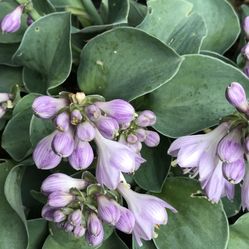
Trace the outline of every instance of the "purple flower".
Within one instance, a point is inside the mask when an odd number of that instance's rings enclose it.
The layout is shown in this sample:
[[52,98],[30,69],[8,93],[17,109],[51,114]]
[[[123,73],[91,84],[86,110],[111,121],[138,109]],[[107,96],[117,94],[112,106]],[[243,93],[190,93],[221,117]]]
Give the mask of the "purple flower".
[[76,125],[80,123],[83,117],[82,116],[81,112],[77,109],[76,109],[72,111],[71,114],[71,123],[74,125]]
[[229,103],[239,110],[241,112],[247,113],[249,109],[245,91],[242,85],[236,82],[232,82],[227,88],[226,91],[226,97]]
[[145,144],[149,147],[154,147],[158,146],[158,145],[160,142],[160,137],[158,133],[154,131],[148,131],[150,130],[146,131],[146,137],[144,141]]
[[54,149],[55,153],[62,157],[67,157],[71,155],[74,149],[74,140],[73,133],[71,129],[67,130],[69,131],[61,132],[57,132],[54,137],[52,143],[52,148]]
[[95,128],[87,121],[84,122],[79,124],[77,127],[76,133],[78,138],[83,141],[89,142],[93,140],[95,136]]
[[56,115],[58,111],[67,106],[68,103],[66,99],[62,98],[56,98],[48,96],[40,96],[35,99],[32,105],[33,110],[35,114],[39,117],[44,119],[48,119],[52,118]]
[[56,210],[53,215],[54,217],[53,221],[57,223],[59,223],[65,220],[66,219],[66,215],[60,210]]
[[7,33],[11,33],[15,32],[20,29],[21,25],[21,16],[23,12],[23,8],[25,8],[21,5],[19,5],[11,12],[4,17],[1,22],[1,29],[2,31]]
[[87,229],[90,234],[94,236],[97,236],[102,233],[103,229],[103,227],[102,223],[95,213],[90,213],[89,217],[88,218],[87,225]]
[[34,22],[31,16],[28,16],[27,19],[27,26],[29,26]]
[[243,158],[231,163],[223,163],[223,164],[222,168],[224,177],[231,183],[233,184],[237,184],[242,181],[243,178],[245,174],[245,162]]
[[248,60],[249,58],[249,43],[247,43],[241,50],[242,55]]
[[99,196],[97,197],[98,207],[98,214],[101,219],[110,224],[115,225],[119,219],[120,217],[120,210],[117,204],[114,200],[106,198],[105,196]]
[[146,139],[146,130],[142,128],[139,128],[135,130],[135,134],[139,141],[142,142]]
[[65,174],[61,173],[54,173],[46,178],[43,182],[41,187],[41,191],[47,195],[53,192],[61,191],[64,192],[69,192],[71,188],[76,188],[80,190],[86,188],[87,184],[86,180],[73,178]]
[[55,119],[55,124],[57,129],[62,132],[67,131],[68,131],[70,124],[69,114],[67,112],[63,112],[59,114],[58,114]]
[[136,120],[136,124],[141,127],[145,127],[154,125],[156,122],[156,117],[155,113],[149,110],[144,110],[146,111],[142,111],[139,115]]
[[85,234],[86,229],[81,225],[79,225],[75,227],[73,231],[74,236],[79,238],[84,236]]
[[54,214],[57,209],[57,208],[49,206],[48,204],[47,204],[43,206],[41,214],[43,218],[49,221],[54,221]]
[[243,69],[243,71],[249,78],[249,63],[247,60],[246,63]]
[[56,208],[63,207],[64,207],[74,200],[74,196],[72,194],[60,191],[55,191],[57,192],[52,192],[48,197],[48,205],[52,207],[58,207]]
[[95,105],[94,104],[87,106],[85,109],[85,111],[88,117],[91,121],[95,121],[101,116],[101,112],[99,108]]
[[35,149],[33,153],[33,159],[38,169],[51,169],[56,167],[61,161],[61,157],[54,152],[52,148],[52,141],[56,133],[57,132],[53,132],[53,133],[49,135],[44,138],[37,144]]
[[2,103],[8,101],[11,97],[11,95],[7,93],[0,93],[0,103]]
[[240,127],[234,129],[225,136],[219,143],[217,150],[217,152],[220,158],[223,162],[226,162],[231,163],[236,161],[240,159],[241,158],[243,158],[244,150],[241,143],[242,133],[242,131]]
[[102,229],[100,233],[96,236],[90,233],[89,232],[88,230],[86,233],[86,239],[91,246],[98,246],[103,242],[104,238],[104,229]]
[[128,209],[119,205],[120,213],[120,217],[116,224],[115,225],[116,228],[121,231],[128,234],[132,233],[133,229],[135,225],[135,218],[132,212]]
[[97,106],[109,116],[117,120],[120,124],[124,123],[128,123],[132,121],[134,119],[135,111],[132,105],[131,106],[128,102],[121,99],[117,99],[107,102],[96,102],[95,105]]
[[137,193],[131,190],[127,184],[119,183],[118,190],[127,202],[129,208],[133,214],[135,218],[135,225],[133,231],[134,236],[139,246],[142,246],[142,242],[141,239],[147,240],[151,240],[155,235],[154,230],[155,226],[162,224],[166,224],[168,216],[165,208],[169,208],[171,211],[176,212],[174,208],[166,202],[156,197],[150,195]]
[[97,121],[96,119],[96,125],[101,134],[106,138],[111,139],[115,138],[118,133],[119,129],[119,125],[117,121],[113,118],[109,117],[101,116],[100,117]]
[[127,142],[131,144],[134,144],[138,142],[138,137],[137,136],[133,134],[129,134],[127,137]]
[[125,145],[115,141],[110,140],[105,138],[96,130],[95,143],[96,141],[98,152],[98,158],[96,172],[96,177],[98,182],[106,186],[111,189],[115,189],[120,181],[120,175],[121,171],[127,173],[135,171],[136,162],[135,162],[137,154],[130,149],[130,148]]
[[246,171],[245,175],[241,189],[241,195],[242,209],[245,210],[245,209],[249,210],[249,171],[248,167],[246,167]]
[[88,168],[92,162],[94,158],[94,155],[93,150],[91,146],[88,142],[84,142],[78,139],[76,139],[74,149],[72,153],[69,157],[68,159],[70,164],[74,169],[79,170]]
[[247,16],[244,18],[243,25],[243,29],[246,35],[246,38],[249,39],[249,16]]
[[82,211],[79,209],[78,209],[74,211],[69,215],[68,219],[71,223],[72,224],[75,226],[77,226],[81,224],[82,218]]
[[74,226],[69,222],[65,222],[63,228],[64,226],[65,231],[68,232],[73,232],[74,228]]

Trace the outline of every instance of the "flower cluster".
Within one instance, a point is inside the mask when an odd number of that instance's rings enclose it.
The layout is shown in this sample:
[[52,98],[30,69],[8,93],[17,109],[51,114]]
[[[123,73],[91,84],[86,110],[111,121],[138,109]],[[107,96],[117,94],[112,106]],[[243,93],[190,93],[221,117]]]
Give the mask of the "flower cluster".
[[[52,133],[41,140],[36,146],[33,153],[33,158],[37,167],[41,169],[51,169],[59,165],[64,157],[75,170],[84,170],[88,168],[96,157],[96,179],[74,179],[66,175],[59,173],[50,176],[43,182],[41,190],[48,198],[48,203],[44,206],[42,214],[44,218],[56,222],[61,227],[79,237],[85,236],[90,245],[96,246],[100,244],[104,239],[103,222],[109,224],[126,233],[133,233],[139,245],[143,244],[140,239],[149,240],[155,236],[154,227],[167,222],[167,214],[165,208],[175,209],[165,202],[156,197],[136,193],[126,184],[122,173],[133,173],[146,161],[141,155],[142,143],[150,147],[156,147],[160,141],[160,137],[157,132],[147,129],[156,123],[156,116],[152,111],[146,110],[136,114],[132,105],[126,101],[118,99],[105,102],[102,96],[90,95],[86,97],[84,93],[68,94],[64,93],[57,98],[49,96],[39,96],[34,101],[32,107],[36,116],[40,118],[53,120],[56,128]],[[128,204],[128,209],[118,204],[118,197],[113,198],[118,191],[123,196]],[[146,204],[147,210],[142,210]]]
[[247,42],[245,46],[241,49],[241,53],[245,60],[245,64],[243,70],[246,75],[249,76],[249,16],[247,16],[244,20],[243,25],[243,29],[245,34],[246,42]]
[[13,96],[11,94],[7,93],[0,93],[0,118],[2,118],[6,112],[8,108],[13,108],[12,99],[13,101]]
[[226,196],[230,199],[233,199],[234,195],[235,185],[243,181],[242,190],[242,205],[243,209],[249,209],[249,171],[246,162],[249,158],[249,129],[248,131],[249,106],[244,89],[239,83],[234,82],[226,89],[226,97],[229,103],[235,107],[239,111],[230,116],[226,117],[220,125],[212,131],[206,134],[184,136],[177,139],[172,143],[168,151],[169,154],[177,158],[177,162],[180,167],[184,168],[186,173],[193,173],[195,177],[199,173],[199,180],[209,199],[213,202],[218,202],[222,196]]
[[72,232],[75,237],[85,237],[89,244],[93,246],[100,245],[104,238],[104,230],[103,223],[108,224],[127,234],[133,233],[139,245],[142,245],[141,239],[149,240],[155,236],[154,228],[159,225],[167,223],[167,213],[165,208],[170,208],[174,213],[176,210],[164,201],[156,197],[144,194],[140,194],[132,191],[128,185],[124,183],[119,183],[117,190],[124,197],[128,204],[128,208],[121,206],[117,201],[118,197],[114,191],[111,195],[108,189],[103,189],[96,183],[91,182],[93,176],[89,178],[89,172],[85,172],[88,177],[81,179],[76,179],[61,173],[56,173],[49,176],[43,183],[41,187],[42,192],[48,197],[47,203],[42,210],[42,216],[46,219],[54,222],[61,228],[68,232]]

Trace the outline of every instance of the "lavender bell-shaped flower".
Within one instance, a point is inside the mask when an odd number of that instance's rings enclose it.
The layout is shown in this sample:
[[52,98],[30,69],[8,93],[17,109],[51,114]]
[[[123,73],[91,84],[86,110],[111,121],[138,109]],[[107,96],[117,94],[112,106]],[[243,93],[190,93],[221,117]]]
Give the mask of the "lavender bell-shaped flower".
[[56,98],[48,96],[40,96],[35,99],[32,105],[33,110],[36,115],[41,118],[45,119],[49,119],[54,117],[58,112],[60,110],[68,105],[68,101],[66,99],[62,98]]
[[160,137],[158,133],[154,131],[148,131],[150,130],[146,131],[146,137],[144,141],[145,144],[149,147],[155,147],[159,145],[160,141]]
[[72,224],[75,226],[77,226],[81,224],[82,218],[82,211],[79,209],[78,209],[74,211],[69,215],[68,219],[71,223]]
[[73,178],[65,174],[61,173],[54,173],[46,178],[43,182],[41,186],[41,191],[47,195],[53,192],[61,191],[64,192],[69,192],[71,188],[76,188],[80,190],[85,189],[87,185],[87,182],[85,181],[86,180]]
[[118,190],[127,202],[129,208],[133,214],[135,218],[135,225],[133,231],[134,236],[139,246],[142,246],[142,242],[141,239],[147,240],[151,240],[155,235],[154,228],[159,225],[167,223],[167,217],[168,219],[167,213],[165,208],[169,208],[172,212],[177,212],[173,207],[166,202],[156,197],[150,195],[137,193],[131,190],[127,184],[119,183]]
[[86,229],[81,225],[79,225],[75,227],[73,231],[74,236],[79,238],[84,236],[86,231]]
[[91,121],[96,121],[101,115],[101,111],[96,105],[92,104],[92,105],[87,106],[85,109],[86,114]]
[[149,110],[145,110],[140,113],[139,114],[136,120],[136,124],[141,127],[145,127],[154,125],[156,122],[156,116],[153,112]]
[[128,234],[132,233],[133,229],[135,225],[135,218],[132,212],[128,209],[119,205],[120,213],[120,217],[116,224],[115,225],[116,228],[121,231]]
[[95,136],[95,129],[92,124],[89,123],[91,122],[86,121],[82,123],[81,123],[78,125],[77,126],[76,134],[79,139],[83,141],[89,142],[93,140]]
[[72,153],[69,157],[68,159],[70,164],[74,169],[79,170],[88,168],[92,162],[94,158],[94,155],[93,150],[89,142],[85,142],[78,139],[75,140],[75,145],[74,149]]
[[226,162],[231,163],[243,158],[244,151],[243,147],[241,143],[242,135],[242,131],[240,127],[236,128],[235,128],[226,135],[219,143],[217,150],[217,152],[220,158],[223,162]]
[[82,116],[81,112],[77,109],[76,109],[72,111],[71,114],[71,123],[74,125],[76,125],[80,123],[83,117]]
[[109,116],[117,120],[117,122],[121,124],[124,123],[128,123],[130,122],[134,119],[135,111],[132,105],[128,103],[128,102],[121,99],[114,99],[114,100],[107,102],[97,102],[94,104],[98,107],[103,111]]
[[249,111],[249,106],[247,100],[245,91],[242,85],[236,82],[233,82],[227,87],[226,92],[226,98],[230,104],[234,106],[238,111],[246,113]]
[[102,135],[106,138],[111,139],[115,138],[115,137],[118,133],[119,129],[119,125],[117,121],[113,118],[110,117],[100,116],[100,118],[95,122],[98,129]]
[[98,153],[98,159],[96,171],[96,177],[98,182],[106,186],[111,189],[115,189],[120,181],[120,175],[121,171],[124,172],[129,173],[134,171],[136,166],[136,160],[137,154],[133,151],[127,146],[118,142],[110,140],[105,138],[96,130],[95,141],[97,145]]
[[52,143],[53,139],[57,132],[53,132],[53,133],[49,135],[44,138],[37,144],[35,149],[33,153],[33,159],[38,169],[51,169],[56,167],[61,161],[61,156],[57,155],[52,148]]
[[247,16],[244,18],[243,25],[243,29],[246,35],[246,38],[249,39],[249,16]]
[[74,228],[74,224],[73,226],[70,222],[65,222],[63,226],[64,230],[67,232],[73,232]]
[[41,212],[41,216],[45,219],[49,221],[54,221],[54,214],[57,209],[57,208],[49,206],[47,203],[46,205],[44,205]]
[[62,157],[66,157],[70,156],[73,152],[74,148],[74,140],[73,133],[71,129],[67,130],[69,131],[61,132],[57,132],[54,137],[52,143],[52,148],[54,149],[55,153]]
[[52,192],[48,197],[48,205],[52,207],[58,207],[56,208],[64,207],[74,200],[74,196],[71,194],[66,192],[60,191],[55,191],[57,192]]
[[62,132],[68,131],[68,130],[70,126],[70,121],[69,114],[67,112],[63,112],[59,114],[58,114],[55,119],[55,124],[57,129]]
[[247,43],[241,50],[242,55],[248,60],[249,58],[249,43]]
[[237,184],[242,181],[243,178],[245,174],[245,170],[246,168],[244,159],[243,158],[231,163],[223,163],[223,164],[222,168],[224,177],[231,183],[233,184]]
[[120,217],[120,210],[118,205],[114,200],[106,198],[105,196],[99,196],[97,197],[98,209],[98,214],[102,220],[110,224],[115,225],[118,221]]
[[21,17],[23,12],[24,6],[20,5],[19,5],[11,12],[4,17],[1,22],[1,28],[2,32],[11,33],[15,32],[19,30],[21,26]]
[[89,244],[93,246],[97,246],[101,244],[103,242],[104,236],[104,231],[102,223],[95,213],[91,213],[89,216],[87,223],[87,229],[86,238]]
[[139,128],[135,130],[135,134],[138,139],[138,141],[143,142],[144,142],[144,141],[146,138],[146,130],[142,128]]
[[245,210],[249,210],[249,169],[247,165],[246,169],[245,178],[244,176],[243,183],[241,189],[241,197],[242,209]]
[[249,78],[249,61],[246,61],[246,63],[243,69],[243,71]]
[[57,223],[59,223],[65,220],[66,219],[66,215],[60,210],[59,209],[55,211],[53,215],[54,217],[53,221]]

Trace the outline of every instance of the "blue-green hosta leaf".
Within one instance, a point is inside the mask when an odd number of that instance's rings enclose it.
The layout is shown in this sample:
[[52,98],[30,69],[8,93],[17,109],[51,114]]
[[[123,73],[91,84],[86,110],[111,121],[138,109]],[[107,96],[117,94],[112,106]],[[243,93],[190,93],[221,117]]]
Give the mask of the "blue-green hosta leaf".
[[80,89],[88,94],[93,93],[101,94],[108,99],[115,98],[122,98],[127,100],[131,100],[137,97],[152,91],[169,80],[177,71],[182,59],[169,47],[165,45],[155,38],[138,29],[122,27],[104,33],[91,40],[84,48],[81,55],[81,60],[78,71],[78,82]]
[[26,87],[29,91],[39,93],[44,93],[60,85],[65,81],[69,74],[71,69],[71,62],[72,58],[70,40],[70,14],[66,12],[62,12],[58,13],[52,13],[41,18],[30,26],[27,30],[24,36],[21,44],[14,56],[14,62],[24,66],[23,77]]
[[221,204],[213,204],[203,197],[193,196],[200,188],[199,183],[194,180],[186,178],[178,178],[168,178],[161,193],[156,195],[163,199],[164,199],[177,209],[178,213],[174,214],[168,210],[169,219],[168,217],[168,224],[159,228],[158,233],[158,237],[154,240],[158,249],[170,248],[171,249],[215,249],[226,249],[229,235],[228,223],[223,208]]
[[157,116],[157,121],[155,128],[162,133],[168,136],[175,137],[181,136],[199,131],[205,128],[213,126],[218,123],[221,118],[234,112],[234,108],[226,101],[225,94],[226,87],[232,82],[235,81],[240,82],[245,88],[248,93],[249,91],[249,79],[238,69],[229,64],[227,64],[220,60],[215,58],[203,55],[187,55],[175,77],[167,83],[150,94],[145,102],[147,103],[147,107],[153,110]]
[[196,0],[186,0],[193,4],[193,11],[194,11],[201,15],[206,23],[208,32],[206,37],[203,42],[202,47],[203,50],[210,50],[215,51],[220,53],[224,53],[228,49],[229,49],[236,40],[240,32],[240,27],[239,20],[236,13],[231,5],[227,1],[223,0],[210,0],[206,1]]

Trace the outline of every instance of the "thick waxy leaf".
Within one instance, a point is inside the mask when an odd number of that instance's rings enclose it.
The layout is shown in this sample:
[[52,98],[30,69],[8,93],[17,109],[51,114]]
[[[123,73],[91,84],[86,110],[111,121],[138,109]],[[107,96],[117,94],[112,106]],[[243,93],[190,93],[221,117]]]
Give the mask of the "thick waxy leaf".
[[63,83],[69,75],[71,68],[71,58],[70,35],[70,14],[65,12],[53,13],[41,18],[30,26],[24,36],[21,44],[14,56],[14,61],[24,66],[23,78],[27,89],[32,92],[42,93],[46,93],[46,91],[56,87]]
[[40,15],[44,15],[55,11],[55,9],[53,5],[51,4],[49,0],[42,0],[44,1],[36,0],[32,0],[33,5],[36,10]]
[[202,49],[207,50],[212,50],[221,53],[225,52],[234,43],[238,36],[240,31],[240,26],[238,18],[235,12],[232,7],[227,1],[223,0],[210,0],[206,1],[194,0],[186,0],[193,4],[193,10],[199,14],[203,17],[206,23],[208,32],[207,36],[204,40],[202,45]]
[[108,239],[104,241],[103,245],[100,246],[99,249],[128,249],[128,247],[126,245],[119,237],[116,233],[113,233]]
[[[92,249],[93,247],[89,245],[85,239],[85,237],[79,238],[74,237],[71,233],[68,233],[62,230],[57,228],[55,224],[51,224],[51,229],[50,231],[51,233],[47,238],[42,248],[43,249],[76,249],[74,248],[81,249]],[[105,239],[109,238],[113,231],[112,227],[106,225],[105,227],[104,225],[105,233]]]
[[10,92],[11,89],[14,85],[19,84],[17,85],[22,85],[22,72],[21,68],[17,67],[10,67],[2,65],[0,65],[0,92]]
[[228,249],[247,249],[249,244],[249,236],[248,232],[249,222],[249,214],[245,214],[239,218],[234,225],[230,226],[230,238],[228,246]]
[[[27,15],[23,15],[22,17],[21,24],[22,22],[21,28],[17,31],[13,33],[3,33],[1,30],[0,35],[0,43],[16,43],[21,41],[22,39],[23,34],[25,31],[27,27],[26,21]],[[1,1],[0,4],[0,19],[1,21],[4,17],[4,16],[8,14],[15,9],[18,5],[16,1]]]
[[20,161],[30,154],[31,150],[31,144],[29,138],[29,126],[31,118],[33,114],[31,108],[23,111],[19,113],[12,117],[12,118],[7,124],[3,133],[2,138],[2,146],[10,155],[15,161]]
[[28,220],[29,239],[29,244],[27,249],[38,249],[42,248],[43,242],[45,241],[48,231],[47,221],[43,219],[35,219],[31,220]]
[[[0,221],[0,230],[1,228],[0,237],[0,245],[1,249],[26,249],[28,241],[28,237],[25,225],[22,220],[10,205],[5,196],[6,191],[10,192],[8,196],[8,201],[10,196],[16,196],[18,200],[20,198],[14,193],[16,189],[19,186],[20,180],[11,182],[11,186],[9,183],[5,183],[7,177],[13,166],[13,164],[9,162],[5,161],[0,164],[0,200],[1,204]],[[22,206],[18,207],[22,210]],[[11,176],[8,181],[12,178]]]
[[167,201],[177,209],[178,213],[174,214],[168,210],[169,218],[168,224],[159,228],[158,233],[158,238],[154,239],[158,249],[170,248],[171,249],[182,249],[184,244],[184,249],[224,249],[227,247],[228,235],[228,223],[221,204],[213,204],[205,198],[193,195],[200,189],[198,182],[194,180],[186,178],[168,178],[161,193],[161,194],[156,195]]
[[140,24],[142,22],[146,15],[147,11],[147,7],[145,5],[141,4],[134,0],[130,0],[129,3],[130,3],[130,7],[128,19],[128,22],[130,26],[136,26]]
[[170,168],[171,161],[171,157],[167,155],[167,148],[169,147],[170,143],[169,139],[162,136],[161,137],[161,141],[160,143],[157,147],[153,148],[149,148],[144,145],[142,151],[142,155],[147,161],[141,165],[140,169],[135,173],[134,177],[137,184],[144,189],[149,191],[156,192],[160,192],[162,186]]
[[234,108],[226,101],[225,94],[226,87],[232,82],[235,81],[239,82],[245,87],[246,91],[249,91],[249,79],[238,69],[217,59],[208,56],[200,55],[190,55],[186,56],[176,76],[166,84],[159,88],[148,96],[147,104],[148,102],[149,104],[148,108],[152,109],[157,114],[157,121],[155,128],[162,133],[172,137],[176,137],[196,132],[208,127],[212,126],[218,123],[219,119],[234,112]]
[[177,72],[181,59],[174,51],[153,37],[139,30],[132,28],[118,28],[98,36],[90,41],[84,48],[81,55],[81,62],[78,71],[78,83],[82,91],[88,93],[98,93],[109,99],[114,98],[121,98],[130,100],[149,92],[153,90],[166,82]]
[[14,65],[12,61],[12,57],[13,55],[16,51],[19,45],[18,43],[8,44],[6,44],[0,43],[0,64],[13,66]]

